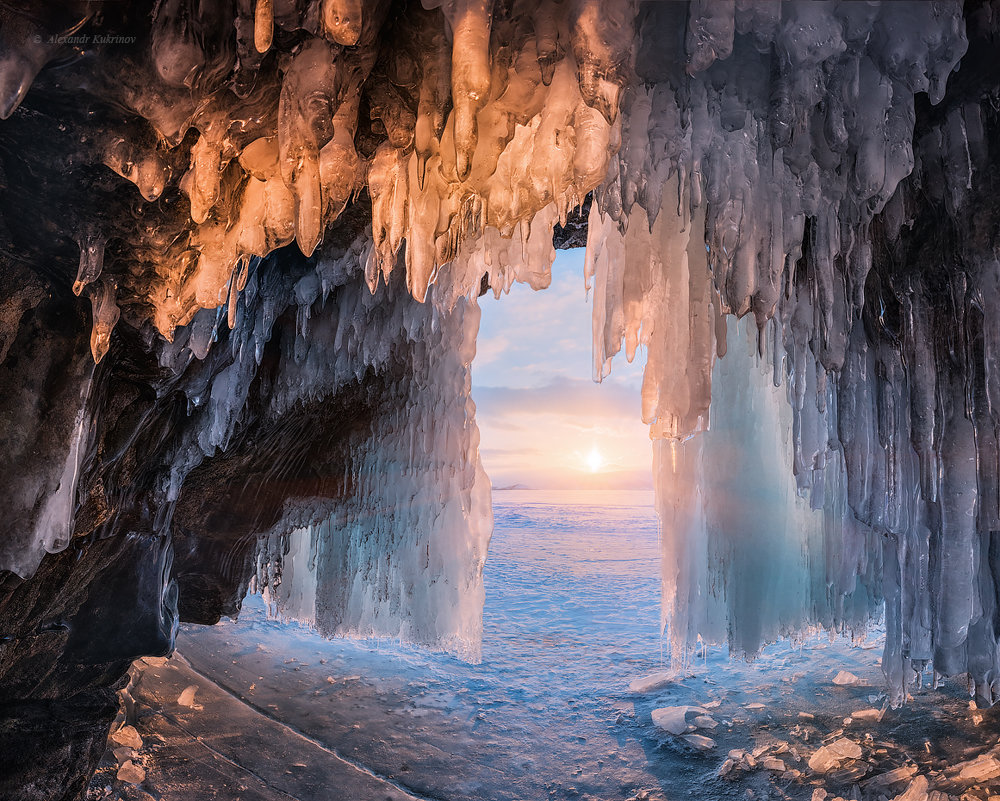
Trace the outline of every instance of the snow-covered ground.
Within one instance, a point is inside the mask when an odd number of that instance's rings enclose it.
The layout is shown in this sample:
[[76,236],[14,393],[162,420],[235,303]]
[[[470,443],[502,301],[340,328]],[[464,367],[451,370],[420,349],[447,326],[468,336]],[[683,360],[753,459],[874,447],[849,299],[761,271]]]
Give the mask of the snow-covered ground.
[[[391,642],[326,641],[307,629],[270,620],[260,599],[249,598],[239,621],[209,627],[184,626],[177,658],[142,662],[134,696],[141,749],[115,743],[92,787],[91,797],[183,799],[434,799],[486,801],[767,798],[812,799],[815,792],[869,799],[912,793],[905,801],[925,799],[921,777],[957,796],[969,791],[984,801],[993,793],[992,762],[961,766],[997,745],[997,715],[970,710],[963,685],[954,682],[920,694],[901,710],[884,710],[878,644],[816,639],[771,645],[755,662],[731,661],[722,647],[697,654],[682,668],[662,662],[659,629],[659,573],[656,522],[649,493],[569,493],[514,491],[494,493],[496,529],[486,567],[483,660],[479,666]],[[114,778],[127,760],[145,776],[127,768],[122,781]]]

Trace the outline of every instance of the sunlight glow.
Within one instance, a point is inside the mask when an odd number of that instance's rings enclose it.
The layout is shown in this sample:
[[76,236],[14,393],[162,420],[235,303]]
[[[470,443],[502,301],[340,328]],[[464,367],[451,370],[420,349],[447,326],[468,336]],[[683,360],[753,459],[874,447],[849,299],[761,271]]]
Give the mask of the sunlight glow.
[[587,464],[591,472],[598,472],[604,465],[604,459],[595,445],[591,450],[587,457]]
[[[583,249],[560,250],[553,265],[550,289],[540,293],[518,282],[500,302],[487,293],[481,300],[481,322],[472,376],[483,466],[497,488],[519,485],[533,489],[646,489],[652,488],[649,430],[637,414],[641,393],[644,352],[640,349],[634,362],[618,360],[612,373],[599,385],[592,382],[592,307],[580,278],[585,266]],[[539,347],[539,343],[553,343],[553,347]]]

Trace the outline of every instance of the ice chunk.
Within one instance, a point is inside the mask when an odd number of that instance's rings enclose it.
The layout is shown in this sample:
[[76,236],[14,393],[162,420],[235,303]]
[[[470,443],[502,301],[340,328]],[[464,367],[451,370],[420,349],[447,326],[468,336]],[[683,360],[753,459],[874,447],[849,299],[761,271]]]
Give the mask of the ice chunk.
[[134,749],[127,747],[114,748],[112,752],[114,754],[116,762],[120,766],[134,757]]
[[700,750],[708,750],[714,748],[716,745],[715,741],[708,737],[697,734],[683,734],[683,739],[691,745]]
[[975,759],[955,766],[959,769],[958,778],[962,781],[971,783],[985,781],[1000,777],[1000,760],[990,754],[986,754]]
[[847,738],[840,738],[829,744],[823,746],[813,753],[809,760],[809,768],[818,773],[825,773],[840,765],[844,760],[861,758],[862,750],[857,743]]
[[639,694],[645,694],[665,687],[677,680],[677,674],[673,671],[661,671],[639,678],[633,679],[630,683],[628,687],[629,692]]
[[705,710],[699,707],[685,706],[655,708],[651,714],[654,725],[677,736],[693,728],[694,724],[687,721],[687,714],[705,714]]
[[182,692],[177,701],[178,705],[190,708],[195,708],[195,696],[198,688],[197,685],[188,685]]
[[832,680],[835,685],[842,686],[851,686],[858,685],[862,683],[861,679],[849,671],[841,670],[836,674]]
[[137,750],[142,748],[143,742],[136,729],[130,725],[126,725],[112,732],[110,736],[112,741],[128,748]]
[[903,766],[875,776],[868,780],[870,785],[875,786],[887,786],[901,782],[910,780],[917,772],[917,766]]
[[927,801],[929,795],[928,791],[929,781],[926,776],[921,775],[914,778],[906,790],[895,797],[894,801]]
[[118,770],[116,775],[119,780],[131,784],[139,784],[146,780],[146,773],[144,768],[130,760],[128,760],[121,765]]

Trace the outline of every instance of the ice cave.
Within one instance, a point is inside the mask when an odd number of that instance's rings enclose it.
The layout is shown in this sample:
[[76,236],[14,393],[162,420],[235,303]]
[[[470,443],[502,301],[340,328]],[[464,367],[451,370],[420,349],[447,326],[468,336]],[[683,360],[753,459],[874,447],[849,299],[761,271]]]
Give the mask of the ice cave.
[[[993,801],[1000,791],[1000,432],[1000,57],[1000,1],[974,0],[0,0],[0,797],[3,801],[366,800],[476,801],[741,799]],[[635,366],[634,393],[613,407],[646,428],[652,493],[645,507],[595,502],[571,519],[518,490],[494,492],[476,418],[477,335],[483,318],[525,294],[549,304],[566,294],[568,264],[590,320],[583,336],[536,334],[529,346],[555,360],[570,346],[589,350],[588,379],[600,384]]]

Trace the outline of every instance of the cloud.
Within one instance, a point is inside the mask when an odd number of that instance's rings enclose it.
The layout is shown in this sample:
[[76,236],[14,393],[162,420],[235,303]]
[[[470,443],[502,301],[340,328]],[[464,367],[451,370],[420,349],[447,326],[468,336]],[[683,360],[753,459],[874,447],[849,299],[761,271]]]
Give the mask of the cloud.
[[503,336],[495,336],[491,337],[480,337],[477,341],[476,355],[474,361],[475,368],[482,368],[502,357],[506,351],[510,349],[510,343],[509,339]]
[[499,457],[520,457],[531,454],[539,455],[543,452],[536,448],[528,448],[506,449],[491,448],[481,450],[481,454]]
[[550,414],[565,416],[572,422],[579,424],[587,418],[625,417],[631,420],[638,419],[641,407],[641,398],[634,388],[618,383],[595,384],[584,380],[556,377],[544,386],[527,388],[513,387],[478,386],[473,389],[473,397],[481,414],[499,417],[528,415],[533,416]]
[[536,292],[523,285],[514,285],[510,293],[498,299],[487,296],[480,299],[481,317],[478,352],[472,369],[475,384],[511,386],[535,386],[543,384],[554,374],[585,379],[591,375],[591,307],[585,296],[582,279],[582,253],[561,251],[557,256],[553,269],[553,278],[551,288]]
[[[554,265],[552,287],[536,293],[521,285],[498,301],[488,297],[481,299],[482,316],[477,355],[472,366],[473,395],[481,434],[480,453],[493,482],[502,485],[522,483],[534,486],[604,486],[603,482],[635,486],[642,476],[647,485],[652,457],[647,428],[641,422],[641,364],[627,364],[623,355],[615,358],[612,374],[599,386],[591,380],[592,369],[591,306],[585,296],[582,278],[582,253],[560,252]],[[587,473],[589,456],[596,449],[605,468],[597,473]]]

